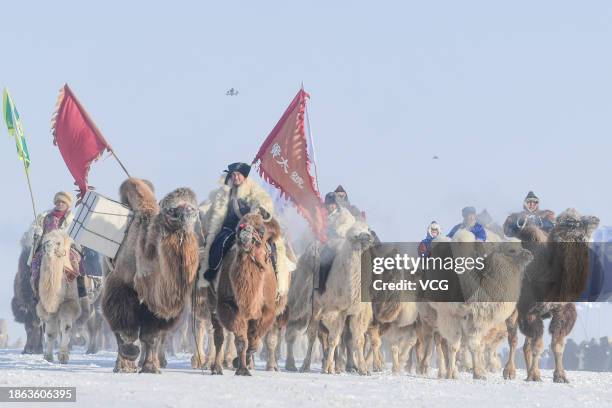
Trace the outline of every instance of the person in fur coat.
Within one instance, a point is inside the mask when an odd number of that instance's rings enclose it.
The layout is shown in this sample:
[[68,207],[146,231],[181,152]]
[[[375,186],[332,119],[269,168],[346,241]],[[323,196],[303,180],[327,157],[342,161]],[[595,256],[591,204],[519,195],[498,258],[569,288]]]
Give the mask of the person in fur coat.
[[[210,193],[209,198],[204,207],[206,212],[203,218],[203,230],[205,231],[204,246],[201,251],[198,286],[206,287],[215,281],[224,256],[234,243],[238,223],[244,215],[258,211],[263,217],[265,222],[271,220],[274,213],[272,200],[268,193],[253,180],[249,177],[250,165],[238,162],[229,165],[223,178],[223,185]],[[280,238],[273,243],[273,261],[278,275],[288,274],[286,262],[286,251],[283,239]]]
[[327,234],[328,240],[326,244],[322,247],[320,255],[320,265],[317,289],[321,293],[325,292],[327,279],[333,263],[336,253],[338,247],[346,237],[347,233],[351,227],[355,224],[356,220],[349,210],[338,201],[338,196],[336,192],[330,192],[325,197],[324,203],[328,212],[327,225]]
[[547,210],[539,210],[539,198],[535,195],[533,191],[529,191],[523,202],[523,211],[519,213],[515,223],[506,223],[504,232],[506,236],[513,237],[527,225],[534,225],[548,234],[554,226],[555,216],[554,212]]
[[[30,264],[31,274],[30,282],[35,295],[38,296],[38,284],[40,273],[41,261],[43,253],[41,245],[42,239],[48,233],[55,230],[60,230],[65,231],[71,223],[74,217],[70,210],[73,200],[72,195],[68,192],[61,191],[56,193],[53,200],[54,208],[38,215],[31,228],[34,232],[34,238],[29,260]],[[84,284],[83,278],[80,274],[82,257],[78,246],[73,243],[69,256],[73,269],[71,279],[77,278],[77,284],[79,291],[79,297],[87,296]]]

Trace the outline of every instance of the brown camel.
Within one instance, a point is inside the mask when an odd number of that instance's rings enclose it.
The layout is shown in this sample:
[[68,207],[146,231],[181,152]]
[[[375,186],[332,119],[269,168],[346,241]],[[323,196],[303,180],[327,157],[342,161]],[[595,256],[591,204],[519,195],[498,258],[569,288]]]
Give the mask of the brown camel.
[[170,193],[158,204],[148,183],[140,179],[130,178],[124,182],[120,188],[121,201],[129,205],[135,215],[128,229],[126,237],[113,263],[105,262],[112,269],[106,276],[102,299],[103,312],[117,339],[118,355],[114,372],[135,372],[140,349],[135,343],[139,338],[145,355],[141,372],[160,373],[159,351],[165,332],[172,329],[179,321],[187,298],[192,290],[198,264],[198,244],[195,232],[195,226],[198,214],[196,196],[189,188],[179,188]]
[[248,366],[252,365],[253,355],[257,350],[261,339],[274,323],[276,316],[276,303],[277,283],[267,242],[280,232],[265,225],[262,216],[257,213],[251,213],[244,216],[239,223],[236,242],[226,256],[220,271],[215,310],[213,318],[216,358],[211,368],[212,374],[222,374],[223,328],[235,334],[236,349],[238,354],[236,375],[251,376]]
[[[510,350],[509,359],[504,370],[504,378],[513,379],[516,375],[514,358],[517,341],[517,326],[526,337],[523,349],[527,368],[527,381],[541,381],[539,362],[543,347],[543,319],[552,318],[549,328],[552,338],[551,346],[555,359],[554,382],[563,383],[568,382],[562,362],[566,336],[571,332],[577,318],[577,312],[574,302],[584,290],[589,271],[589,239],[599,223],[599,218],[592,216],[582,216],[574,209],[570,208],[560,214],[549,236],[535,226],[527,225],[516,235],[534,255],[534,261],[529,266],[522,287],[517,310],[507,321]],[[517,214],[512,214],[506,221],[505,225],[516,223]]]

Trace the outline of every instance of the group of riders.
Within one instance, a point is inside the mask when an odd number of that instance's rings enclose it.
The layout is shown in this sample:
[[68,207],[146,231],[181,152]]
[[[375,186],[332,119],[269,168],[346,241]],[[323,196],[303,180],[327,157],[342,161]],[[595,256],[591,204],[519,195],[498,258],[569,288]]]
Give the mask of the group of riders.
[[[269,221],[274,214],[273,201],[269,194],[254,181],[249,178],[251,167],[245,163],[231,163],[224,172],[221,186],[210,193],[209,198],[203,206],[204,212],[205,245],[202,251],[200,266],[204,287],[215,281],[224,256],[234,244],[241,217],[251,212],[259,212],[265,221]],[[318,285],[317,290],[324,292],[326,282],[338,245],[346,236],[353,224],[366,221],[365,213],[350,202],[346,191],[340,184],[335,190],[325,195],[324,202],[327,212],[327,242],[321,247]],[[67,230],[72,220],[73,216],[70,210],[73,202],[72,194],[65,192],[58,192],[54,197],[54,208],[39,215],[33,225],[34,236],[32,248],[28,262],[31,267],[31,283],[35,296],[37,296],[43,247],[42,243],[45,235],[54,230]],[[87,295],[83,281],[85,276],[101,276],[99,255],[94,251],[74,243],[71,248],[69,258],[71,267],[66,270],[67,278],[71,280],[76,279],[80,298]],[[527,225],[535,225],[547,233],[553,228],[555,216],[552,211],[539,209],[539,199],[531,190],[524,199],[522,211],[515,224],[505,226],[504,235],[513,236]],[[448,234],[451,239],[459,229],[466,229],[472,232],[478,241],[487,241],[487,231],[478,218],[474,207],[464,207],[462,211],[463,221],[452,228]],[[426,236],[420,243],[418,249],[420,255],[429,256],[432,241],[442,233],[442,227],[434,220],[428,226]],[[269,243],[273,267],[278,271],[286,256],[285,242],[277,238]],[[375,234],[371,231],[375,241],[379,241]]]
[[[516,222],[505,225],[504,230],[499,232],[509,237],[515,237],[519,231],[528,225],[533,225],[547,233],[554,227],[555,215],[551,210],[540,210],[539,203],[539,199],[533,191],[529,191],[523,202],[523,208],[516,218]],[[468,230],[474,234],[476,240],[484,242],[487,241],[487,230],[485,227],[490,221],[488,213],[485,211],[477,216],[476,208],[470,206],[462,208],[462,213],[463,221],[453,227],[446,237],[453,238],[457,231],[464,229]],[[419,255],[424,256],[430,255],[432,241],[442,233],[442,228],[436,221],[432,221],[427,229],[426,237],[420,243],[418,249]]]

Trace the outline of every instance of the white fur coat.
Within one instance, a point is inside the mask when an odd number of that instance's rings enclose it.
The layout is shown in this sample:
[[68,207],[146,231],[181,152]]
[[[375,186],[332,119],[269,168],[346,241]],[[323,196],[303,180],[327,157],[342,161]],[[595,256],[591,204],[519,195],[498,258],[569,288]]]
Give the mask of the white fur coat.
[[[203,275],[208,267],[208,261],[210,249],[213,241],[217,234],[221,231],[223,223],[227,214],[230,200],[231,184],[228,185],[224,184],[222,186],[214,190],[210,193],[207,201],[200,206],[200,210],[206,213],[203,219],[203,227],[205,235],[205,244],[200,253],[200,264],[198,286],[203,287],[206,283]],[[247,177],[241,185],[237,187],[236,198],[245,200],[249,206],[252,212],[256,212],[260,207],[273,216],[273,202],[269,194],[252,179]],[[278,294],[281,295],[288,293],[289,280],[289,269],[284,238],[275,241],[277,253]],[[221,181],[225,181],[225,174]]]

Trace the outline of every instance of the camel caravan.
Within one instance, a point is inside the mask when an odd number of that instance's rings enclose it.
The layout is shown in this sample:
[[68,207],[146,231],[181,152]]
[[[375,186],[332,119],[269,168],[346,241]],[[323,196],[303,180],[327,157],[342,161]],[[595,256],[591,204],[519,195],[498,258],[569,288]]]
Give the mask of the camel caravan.
[[[477,222],[474,208],[463,209],[464,221],[444,237],[437,222],[429,226],[426,238],[414,249],[422,256],[435,256],[446,253],[463,257],[483,242],[494,243],[477,283],[467,274],[458,275],[455,289],[471,295],[465,302],[445,302],[417,291],[401,297],[398,291],[372,291],[369,301],[363,301],[364,279],[361,262],[368,257],[380,256],[384,249],[376,233],[370,229],[362,212],[350,203],[342,186],[325,196],[328,239],[324,244],[312,236],[297,256],[267,192],[249,175],[250,165],[235,162],[226,169],[220,185],[200,204],[191,188],[177,188],[158,202],[152,182],[130,177],[119,187],[119,204],[131,212],[123,241],[114,257],[101,256],[93,263],[104,271],[99,280],[85,265],[82,248],[66,232],[71,221],[72,195],[61,191],[54,198],[55,208],[41,215],[24,236],[15,281],[14,311],[16,320],[26,325],[27,337],[24,353],[43,353],[46,360],[53,361],[55,346],[59,363],[68,363],[70,349],[79,330],[86,332],[87,353],[97,352],[103,317],[116,339],[117,358],[114,372],[160,373],[166,364],[166,344],[181,332],[192,353],[192,367],[218,374],[232,368],[236,375],[251,375],[258,351],[265,355],[267,370],[278,371],[283,335],[286,345],[285,371],[308,372],[320,346],[321,372],[329,374],[349,371],[363,375],[384,369],[386,360],[390,359],[392,372],[413,371],[427,376],[435,348],[437,377],[456,379],[460,370],[470,371],[475,379],[484,379],[489,371],[510,379],[516,378],[515,355],[519,330],[525,337],[523,349],[529,381],[541,381],[539,359],[543,351],[544,319],[550,318],[551,350],[555,358],[554,382],[569,382],[562,364],[565,337],[571,332],[577,316],[575,304],[589,276],[589,247],[541,245],[549,243],[587,243],[599,223],[597,217],[583,216],[571,208],[556,216],[538,211],[536,195],[528,194],[523,211],[509,216],[500,235]],[[537,293],[534,276],[554,282],[554,293],[547,293],[548,302]],[[502,369],[497,350],[506,337],[510,348],[509,359]],[[301,368],[296,367],[295,346],[299,337],[303,338],[305,353]],[[392,273],[382,279],[397,280],[407,277]]]
[[[495,224],[489,214],[468,206],[462,209],[463,220],[443,236],[440,224],[432,221],[422,242],[404,245],[412,257],[424,263],[414,269],[390,268],[373,278],[373,261],[392,257],[398,249],[383,242],[368,223],[364,212],[351,203],[342,185],[321,198],[311,166],[305,116],[307,92],[300,90],[251,163],[229,163],[215,188],[201,202],[191,188],[179,187],[162,197],[149,180],[129,176],[119,187],[116,200],[103,196],[86,184],[90,163],[106,150],[117,157],[67,85],[63,86],[53,124],[53,137],[79,188],[78,205],[73,213],[74,196],[66,191],[55,194],[52,209],[38,215],[22,239],[12,303],[15,320],[25,325],[27,339],[23,352],[53,361],[56,347],[58,362],[66,365],[73,347],[84,346],[89,354],[108,346],[106,331],[113,334],[117,373],[160,373],[167,364],[166,352],[189,351],[192,367],[220,375],[227,369],[242,377],[251,375],[258,355],[266,359],[266,370],[277,371],[284,352],[284,370],[308,372],[320,358],[322,374],[353,372],[363,375],[383,371],[388,360],[395,375],[407,370],[426,376],[435,364],[439,378],[457,379],[461,370],[470,371],[474,379],[485,379],[490,372],[511,380],[516,378],[515,358],[519,331],[526,337],[523,349],[528,381],[541,381],[540,360],[544,347],[544,320],[550,319],[551,349],[555,359],[554,382],[569,382],[562,364],[565,341],[577,319],[576,303],[586,287],[591,267],[589,241],[600,219],[583,215],[571,207],[559,214],[540,210],[538,196],[529,191],[521,211],[510,215],[502,226]],[[481,259],[480,267],[462,271],[426,270],[422,265],[434,259],[464,260],[470,258]],[[283,200],[293,205],[310,229],[298,239],[275,204]],[[449,283],[441,293],[421,287],[414,290],[377,290],[376,283],[390,288],[435,279]],[[503,369],[497,350],[506,338],[511,351]],[[75,146],[89,148],[86,161]],[[273,187],[280,196],[273,199],[266,187]],[[259,183],[251,173],[252,166],[263,182]],[[304,351],[301,367],[297,367],[298,354]]]

